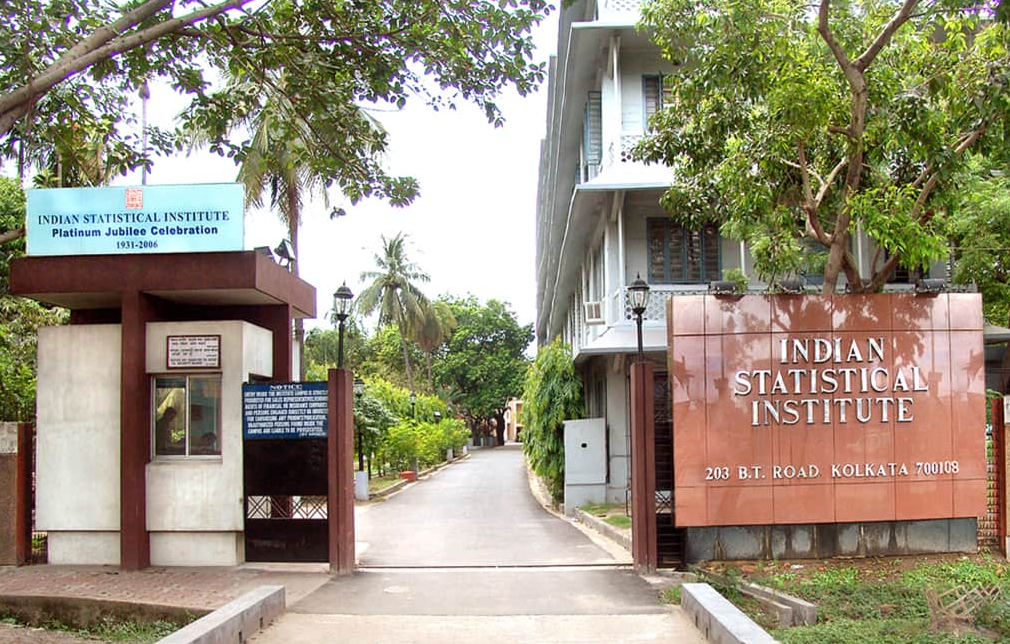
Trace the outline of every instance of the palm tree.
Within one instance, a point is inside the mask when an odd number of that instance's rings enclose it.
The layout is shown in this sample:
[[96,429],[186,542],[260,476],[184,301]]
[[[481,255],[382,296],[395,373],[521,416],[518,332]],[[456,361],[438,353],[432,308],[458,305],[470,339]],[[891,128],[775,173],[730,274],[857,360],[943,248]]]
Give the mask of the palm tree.
[[428,386],[429,391],[434,391],[432,373],[432,357],[434,352],[451,334],[458,324],[448,303],[440,300],[431,303],[424,309],[422,318],[419,325],[413,329],[413,337],[425,355]]
[[[244,187],[246,208],[263,206],[268,194],[270,208],[275,210],[287,229],[287,239],[291,245],[295,258],[288,267],[294,275],[298,276],[299,236],[304,200],[314,194],[321,195],[326,209],[329,205],[326,188],[336,177],[314,169],[310,162],[312,141],[319,136],[284,91],[285,81],[281,78],[267,84],[254,83],[242,75],[237,75],[228,82],[228,92],[242,92],[257,96],[258,107],[235,117],[234,121],[228,124],[229,129],[243,128],[253,134],[245,149],[237,179]],[[299,380],[305,380],[304,326],[301,318],[294,320],[294,329],[299,351]],[[364,129],[384,135],[382,125],[360,108],[353,116],[364,123]],[[189,134],[193,145],[208,143],[213,139],[214,131],[208,130]],[[334,219],[337,210],[329,215]]]
[[358,296],[356,306],[362,315],[369,315],[377,311],[379,316],[378,325],[396,324],[400,332],[401,344],[408,387],[413,391],[413,380],[407,345],[407,339],[413,329],[420,328],[429,301],[415,283],[429,281],[429,276],[407,258],[406,249],[407,235],[401,232],[391,238],[381,237],[383,246],[382,254],[375,254],[376,271],[363,271],[360,278],[362,282],[372,281]]

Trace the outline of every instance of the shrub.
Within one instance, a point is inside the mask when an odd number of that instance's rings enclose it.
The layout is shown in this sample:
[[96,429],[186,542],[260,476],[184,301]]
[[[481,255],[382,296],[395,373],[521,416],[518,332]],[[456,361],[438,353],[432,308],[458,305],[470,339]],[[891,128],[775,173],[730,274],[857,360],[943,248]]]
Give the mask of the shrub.
[[539,349],[536,359],[527,372],[523,396],[523,448],[533,472],[544,479],[555,501],[562,501],[564,486],[564,451],[563,424],[564,420],[581,418],[584,411],[583,394],[581,380],[575,371],[569,347],[557,339],[552,343]]

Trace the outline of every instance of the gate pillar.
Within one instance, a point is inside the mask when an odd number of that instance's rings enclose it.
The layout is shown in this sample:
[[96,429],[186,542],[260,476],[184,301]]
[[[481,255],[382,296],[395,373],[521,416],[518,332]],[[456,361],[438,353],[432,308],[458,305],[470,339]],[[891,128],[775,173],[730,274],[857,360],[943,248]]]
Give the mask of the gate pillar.
[[632,488],[632,545],[633,563],[635,570],[641,573],[653,573],[657,567],[657,542],[655,500],[656,477],[655,468],[655,454],[654,377],[652,363],[640,361],[631,365],[631,408]]
[[353,374],[349,369],[329,369],[328,376],[329,426],[327,447],[328,475],[329,561],[331,574],[346,575],[353,573],[355,561],[353,466],[353,397],[352,392]]

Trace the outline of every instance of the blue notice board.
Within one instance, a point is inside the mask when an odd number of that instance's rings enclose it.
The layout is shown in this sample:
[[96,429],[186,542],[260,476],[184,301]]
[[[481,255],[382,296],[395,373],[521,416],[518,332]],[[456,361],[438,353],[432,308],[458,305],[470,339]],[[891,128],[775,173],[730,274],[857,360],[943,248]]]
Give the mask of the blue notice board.
[[312,438],[326,438],[328,429],[328,382],[294,382],[292,383],[243,384],[243,434],[245,439]]

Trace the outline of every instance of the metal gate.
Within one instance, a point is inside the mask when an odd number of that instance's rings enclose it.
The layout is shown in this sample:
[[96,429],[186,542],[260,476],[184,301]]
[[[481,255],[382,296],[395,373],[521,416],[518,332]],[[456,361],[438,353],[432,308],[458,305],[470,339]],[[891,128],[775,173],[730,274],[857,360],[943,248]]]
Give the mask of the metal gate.
[[672,414],[668,374],[660,372],[654,375],[654,420],[655,434],[654,445],[656,534],[657,544],[657,566],[662,567],[682,568],[684,563],[684,528],[675,528],[673,495],[674,483]]
[[1006,520],[1004,492],[1006,465],[1004,403],[1003,398],[990,401],[991,417],[992,421],[987,428],[986,443],[987,471],[987,503],[986,514],[978,519],[978,541],[980,549],[984,549],[1005,554],[1006,534]]
[[245,538],[245,557],[250,562],[328,562],[327,472],[327,439],[312,438],[244,440]]
[[329,562],[327,443],[325,426],[305,429],[309,424],[306,419],[312,405],[325,404],[325,383],[243,384],[244,428],[243,434],[245,559],[252,562]]

